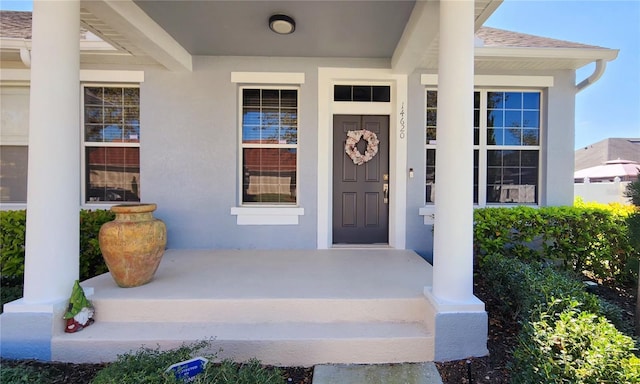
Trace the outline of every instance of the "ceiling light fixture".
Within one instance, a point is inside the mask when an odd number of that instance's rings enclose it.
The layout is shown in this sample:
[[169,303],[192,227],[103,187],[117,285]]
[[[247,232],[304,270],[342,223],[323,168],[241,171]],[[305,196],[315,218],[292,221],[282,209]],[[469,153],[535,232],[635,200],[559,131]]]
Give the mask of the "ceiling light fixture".
[[295,21],[290,17],[286,15],[281,14],[277,14],[269,17],[269,27],[273,32],[284,35],[293,33],[295,29]]

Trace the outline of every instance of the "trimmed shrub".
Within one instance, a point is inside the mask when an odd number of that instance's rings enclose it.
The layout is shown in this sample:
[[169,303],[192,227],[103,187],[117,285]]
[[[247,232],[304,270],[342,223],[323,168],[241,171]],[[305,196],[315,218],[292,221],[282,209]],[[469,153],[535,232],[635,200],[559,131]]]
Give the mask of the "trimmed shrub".
[[578,273],[586,272],[594,278],[622,285],[632,284],[636,278],[638,270],[632,267],[637,264],[638,254],[631,245],[632,238],[628,222],[635,208],[627,206],[611,207],[606,209],[591,207],[542,207],[538,209],[526,207],[476,209],[474,213],[474,245],[478,261],[481,266],[488,255],[498,254],[526,261],[540,261],[549,260],[562,262],[566,268]]
[[474,210],[474,246],[477,254],[481,256],[480,261],[482,262],[484,256],[494,254],[510,255],[523,260],[542,260],[542,255],[534,243],[541,238],[544,225],[543,219],[538,209],[524,206],[517,206],[510,208],[483,208]]
[[[24,275],[26,216],[26,210],[18,210],[16,211],[0,211],[0,269],[3,280],[9,280],[21,285]],[[80,279],[83,280],[106,272],[107,268],[102,258],[98,242],[98,235],[101,225],[114,219],[115,215],[110,210],[81,210],[79,214],[80,224]]]
[[605,203],[601,203],[593,201],[586,202],[579,196],[574,199],[574,207],[579,208],[587,208],[604,210],[610,212],[611,214],[626,217],[638,211],[637,207],[631,204],[622,204],[617,202]]
[[516,384],[545,383],[602,383],[606,382],[625,383],[637,382],[640,378],[639,360],[633,355],[634,340],[619,331],[622,324],[622,310],[613,304],[600,299],[596,296],[586,292],[583,284],[565,271],[561,272],[541,263],[527,263],[500,255],[487,255],[478,272],[486,275],[490,288],[503,304],[504,313],[512,313],[523,325],[509,368],[512,372],[512,382]]
[[115,218],[115,214],[109,210],[80,210],[80,279],[84,280],[107,272],[108,270],[99,247],[98,237],[101,226],[105,223],[111,221]]
[[620,330],[631,334],[629,329],[625,328],[623,317],[623,310],[618,306],[585,291],[584,284],[566,271],[560,271],[540,263],[528,263],[498,255],[488,255],[479,271],[485,275],[493,293],[501,299],[503,314],[510,314],[521,321],[527,321],[538,314],[550,311],[549,305],[553,305],[555,312],[560,313],[577,302],[581,310],[604,316]]
[[525,324],[519,337],[510,368],[514,373],[512,383],[516,384],[545,383],[591,383],[596,384],[608,382],[613,383],[634,383],[640,380],[640,361],[632,354],[634,343],[631,338],[622,334],[603,318],[592,313],[580,311],[575,303],[558,314],[553,307],[551,311],[540,314],[539,320]]
[[0,269],[2,277],[16,277],[21,283],[24,272],[24,253],[26,222],[26,210],[18,210],[16,211],[0,211]]
[[626,282],[633,282],[633,276],[626,268],[630,259],[634,253],[629,241],[629,231],[626,222],[626,217],[606,210],[594,208],[547,207],[541,211],[543,219],[547,224],[544,230],[544,251],[545,257],[562,260],[566,267],[578,272],[587,271],[595,278],[603,280],[618,280]]

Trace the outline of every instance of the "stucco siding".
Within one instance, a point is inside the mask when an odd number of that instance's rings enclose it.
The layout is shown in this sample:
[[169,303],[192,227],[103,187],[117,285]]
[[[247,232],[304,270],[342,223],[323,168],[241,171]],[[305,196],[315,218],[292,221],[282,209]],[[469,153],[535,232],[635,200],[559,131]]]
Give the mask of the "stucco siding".
[[[143,200],[158,203],[157,216],[166,222],[168,229],[168,248],[210,248],[241,249],[264,248],[313,249],[317,247],[316,235],[317,219],[317,155],[318,66],[350,67],[383,67],[387,62],[380,60],[346,60],[285,58],[195,57],[193,73],[178,73],[161,70],[152,70],[145,73],[145,81],[141,86],[141,120],[143,128],[141,135],[141,192]],[[237,225],[236,217],[230,214],[230,208],[238,206],[239,195],[238,146],[238,84],[231,83],[231,73],[236,71],[257,72],[291,72],[304,73],[305,79],[299,90],[298,171],[298,204],[305,210],[297,225]],[[331,154],[324,154],[319,161],[324,161]]]
[[574,158],[575,128],[575,101],[576,93],[574,71],[559,71],[554,74],[554,87],[549,88],[546,97],[545,110],[546,124],[543,134],[542,178],[542,204],[550,206],[572,205],[574,197],[573,188]]
[[406,244],[408,249],[412,249],[428,260],[432,261],[433,245],[433,226],[424,224],[424,217],[419,215],[419,209],[425,205],[425,96],[425,86],[420,83],[420,73],[414,73],[408,79],[408,128],[407,141],[408,145],[407,154],[407,166],[414,169],[414,178],[407,179],[407,235]]
[[[318,198],[318,161],[328,161],[330,153],[318,155],[318,67],[354,68],[386,68],[387,60],[285,58],[194,57],[194,72],[174,72],[155,67],[145,68],[145,81],[141,83],[141,197],[144,202],[158,203],[157,216],[167,223],[170,248],[272,249],[276,248],[313,249],[317,248]],[[231,72],[291,72],[304,74],[304,82],[299,89],[298,204],[305,211],[296,225],[238,225],[236,216],[231,214],[230,209],[239,205],[238,84],[231,81]],[[575,77],[573,71],[537,72],[498,72],[482,71],[477,75],[553,76],[554,86],[543,89],[540,183],[540,205],[571,205],[573,200],[573,175],[575,100]],[[408,76],[407,119],[407,171],[412,167],[415,177],[406,179],[406,221],[405,246],[430,260],[433,246],[432,225],[424,225],[425,217],[418,213],[425,204],[425,112],[425,86],[421,84],[421,71]]]

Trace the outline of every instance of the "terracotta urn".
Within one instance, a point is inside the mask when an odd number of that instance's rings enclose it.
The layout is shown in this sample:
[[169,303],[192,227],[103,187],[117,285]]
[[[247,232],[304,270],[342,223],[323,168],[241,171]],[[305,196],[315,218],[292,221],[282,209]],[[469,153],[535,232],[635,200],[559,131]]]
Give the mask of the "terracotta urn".
[[159,265],[166,246],[166,226],[162,221],[154,217],[152,212],[156,210],[157,204],[134,204],[132,205],[117,205],[110,208],[116,215],[114,220],[103,224],[99,232],[99,245],[106,264],[117,285],[125,288],[143,285],[151,281]]

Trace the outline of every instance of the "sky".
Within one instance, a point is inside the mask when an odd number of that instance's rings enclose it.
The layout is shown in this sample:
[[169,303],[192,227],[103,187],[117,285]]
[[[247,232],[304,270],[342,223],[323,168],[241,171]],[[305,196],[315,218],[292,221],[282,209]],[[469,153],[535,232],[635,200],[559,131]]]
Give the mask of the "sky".
[[[505,0],[486,22],[485,26],[619,50],[618,58],[607,64],[605,72],[599,80],[576,95],[575,148],[577,149],[610,137],[631,137],[640,138],[640,0],[619,1],[615,0]],[[593,73],[594,65],[590,64],[577,72],[576,84]]]
[[[619,50],[618,58],[607,64],[606,71],[598,81],[577,94],[576,100],[575,147],[577,149],[610,137],[631,137],[640,138],[640,0],[505,0],[486,22],[485,26],[503,29]],[[0,0],[0,10],[31,10],[31,0]],[[576,84],[593,73],[594,64],[591,64],[577,71]]]

